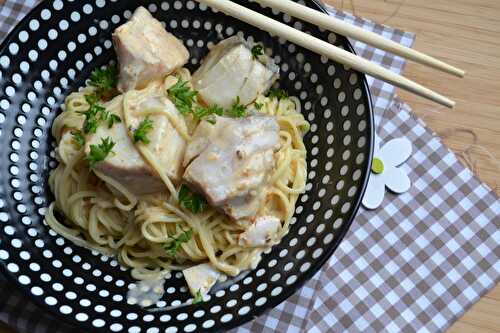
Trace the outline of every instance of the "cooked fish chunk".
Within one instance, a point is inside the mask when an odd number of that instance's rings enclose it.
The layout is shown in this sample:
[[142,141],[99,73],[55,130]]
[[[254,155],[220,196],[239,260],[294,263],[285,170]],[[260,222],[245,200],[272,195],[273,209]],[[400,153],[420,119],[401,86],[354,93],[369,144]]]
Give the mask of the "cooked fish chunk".
[[113,41],[120,66],[120,71],[118,89],[123,92],[133,89],[139,89],[143,88],[151,81],[162,79],[176,69],[181,67],[187,62],[189,55],[188,51],[180,40],[165,30],[159,21],[154,18],[144,7],[138,7],[129,21],[116,29],[113,34]]
[[[205,196],[211,205],[226,213],[230,217],[236,220],[255,216],[261,205],[263,189],[266,185],[271,171],[274,166],[274,152],[280,148],[279,133],[279,126],[275,117],[254,115],[244,118],[233,118],[217,117],[215,125],[205,124],[200,125],[195,132],[192,140],[187,149],[189,155],[185,157],[185,162],[189,163],[182,177],[187,184]],[[207,130],[207,126],[212,126],[211,130]]]
[[183,270],[182,272],[192,295],[196,295],[198,292],[202,295],[206,295],[217,281],[221,273],[214,269],[210,264],[204,263]]
[[186,149],[184,157],[183,165],[186,166],[196,157],[202,153],[210,143],[208,139],[212,136],[218,127],[206,121],[202,121],[198,126],[189,144]]
[[132,193],[141,194],[161,191],[164,187],[159,177],[156,173],[144,160],[133,144],[129,137],[124,123],[117,123],[109,130],[106,125],[99,127],[96,133],[88,136],[85,148],[87,156],[90,151],[90,145],[96,145],[100,143],[102,138],[111,137],[115,144],[113,150],[113,154],[109,154],[104,161],[97,163],[95,167],[96,170],[118,181],[126,186]]
[[[128,103],[131,110],[129,120],[127,124],[130,130],[134,131],[144,119],[142,112],[148,110],[154,114],[148,117],[153,121],[153,129],[148,134],[148,138],[150,142],[146,147],[153,153],[166,175],[175,182],[179,181],[182,175],[182,162],[186,147],[186,141],[181,133],[187,133],[187,128],[182,116],[173,103],[158,90],[149,96],[139,95],[142,97],[133,101]],[[133,112],[139,110],[139,115]]]
[[[102,138],[111,137],[115,144],[113,151],[104,161],[97,163],[96,170],[119,181],[135,194],[153,193],[165,190],[165,186],[157,173],[144,159],[130,138],[125,122],[115,123],[111,129],[106,126],[100,126],[95,134],[89,135],[85,149],[87,155],[90,150],[90,145],[100,143]],[[148,135],[150,142],[147,147],[154,153],[161,168],[174,182],[179,181],[181,176],[181,164],[185,149],[186,143],[176,127],[172,123],[169,117],[160,113],[150,117],[153,122],[153,128]],[[140,110],[152,109],[171,114],[170,118],[181,117],[173,104],[165,97],[153,94],[131,103],[130,110]],[[131,111],[129,125],[133,131],[143,118],[136,117]],[[124,119],[123,110],[119,108],[112,108],[120,110],[119,116]]]
[[249,47],[243,40],[235,36],[222,41],[212,48],[200,67],[193,75],[193,86],[199,93],[204,102],[211,105],[216,104],[228,109],[239,96],[241,104],[247,105],[254,101],[258,95],[269,89],[278,76],[278,68],[265,56],[261,56],[262,59],[267,60],[267,64],[262,63],[261,61],[254,58]]
[[279,218],[272,216],[262,216],[257,218],[256,218],[254,222],[250,225],[246,231],[241,234],[238,241],[240,246],[249,247],[256,247],[270,245],[275,237],[281,225]]

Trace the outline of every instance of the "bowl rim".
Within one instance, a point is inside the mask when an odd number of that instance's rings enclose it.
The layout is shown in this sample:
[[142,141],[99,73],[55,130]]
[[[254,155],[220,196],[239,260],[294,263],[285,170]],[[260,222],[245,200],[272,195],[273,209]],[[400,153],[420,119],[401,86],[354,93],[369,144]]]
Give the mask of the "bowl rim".
[[[242,316],[237,320],[232,320],[219,330],[214,330],[211,332],[220,332],[232,329],[243,325],[259,317],[266,311],[277,306],[286,300],[296,292],[319,271],[334,253],[344,238],[347,232],[350,228],[358,212],[368,184],[373,156],[375,128],[372,97],[366,77],[365,73],[357,72],[365,92],[368,106],[367,110],[369,121],[367,127],[370,133],[369,150],[366,172],[363,178],[359,196],[353,206],[353,213],[351,217],[343,223],[338,235],[328,248],[321,260],[317,260],[312,264],[310,269],[300,275],[292,288],[284,288],[280,298],[273,298],[263,306],[254,308],[255,310],[249,315]],[[54,317],[61,320],[68,326],[78,330],[82,330],[89,329],[94,332],[105,332],[101,328],[97,328],[91,325],[89,321],[83,322],[78,322],[70,316],[66,316],[62,314],[53,307],[46,305],[40,297],[33,297],[29,289],[29,287],[18,283],[16,277],[9,272],[3,262],[0,262],[0,274],[6,278],[8,282],[14,285],[31,301]],[[51,0],[45,0],[40,2],[27,13],[12,29],[4,39],[0,45],[0,52],[5,50],[10,42],[19,31],[21,25],[26,23],[31,20],[33,14],[46,6]],[[324,3],[320,0],[306,0],[314,5],[318,11],[330,15]],[[356,55],[356,51],[348,38],[344,36],[346,43],[346,50]]]

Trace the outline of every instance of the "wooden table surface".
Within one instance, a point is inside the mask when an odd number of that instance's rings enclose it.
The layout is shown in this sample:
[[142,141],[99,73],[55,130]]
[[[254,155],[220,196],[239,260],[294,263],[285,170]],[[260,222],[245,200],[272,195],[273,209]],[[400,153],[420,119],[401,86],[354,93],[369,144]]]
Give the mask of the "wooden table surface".
[[[457,101],[457,106],[452,111],[401,91],[397,92],[427,124],[435,131],[449,137],[443,140],[453,151],[460,153],[476,140],[476,144],[486,149],[475,147],[469,156],[476,162],[476,172],[479,178],[500,194],[500,168],[498,162],[494,162],[489,155],[500,161],[500,0],[324,0],[329,4],[375,21],[416,33],[415,49],[437,57],[467,71],[465,79],[458,79],[413,63],[407,65],[404,75],[433,89]],[[500,285],[488,293],[449,329],[448,333],[500,333]]]
[[[329,4],[388,25],[417,33],[417,38],[414,48],[442,59],[467,71],[467,77],[461,80],[409,62],[405,71],[406,76],[456,100],[458,104],[454,110],[448,110],[404,92],[398,93],[429,126],[438,133],[448,136],[445,141],[452,150],[459,153],[475,142],[485,148],[474,147],[470,153],[471,158],[476,162],[476,170],[481,180],[500,193],[499,165],[494,163],[491,156],[500,161],[500,0],[324,0]],[[489,333],[500,332],[500,284],[486,295],[449,329],[448,333]],[[13,333],[11,330],[0,324],[0,333]]]

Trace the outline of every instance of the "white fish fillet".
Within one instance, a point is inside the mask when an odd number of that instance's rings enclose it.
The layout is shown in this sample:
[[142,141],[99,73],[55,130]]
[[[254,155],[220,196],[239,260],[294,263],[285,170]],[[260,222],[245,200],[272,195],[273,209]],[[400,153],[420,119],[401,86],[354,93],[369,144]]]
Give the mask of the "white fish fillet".
[[195,131],[192,142],[188,145],[185,163],[189,163],[182,178],[193,188],[204,195],[211,205],[221,210],[235,220],[254,217],[261,206],[262,190],[265,186],[270,172],[274,166],[274,152],[280,148],[279,133],[279,125],[274,117],[257,115],[244,118],[234,118],[216,117],[216,125],[203,124]]
[[246,247],[260,247],[268,245],[272,243],[274,237],[278,231],[281,225],[279,218],[272,216],[260,216],[250,225],[246,231],[241,234],[238,241],[239,245]]
[[235,101],[239,97],[241,104],[247,105],[254,101],[258,95],[263,93],[269,89],[278,76],[278,70],[276,66],[266,65],[254,58],[248,45],[238,37],[234,36],[222,41],[212,48],[200,67],[193,75],[193,86],[199,93],[204,102],[210,105],[216,104],[228,109]]
[[188,51],[180,40],[165,30],[159,21],[152,17],[148,10],[143,7],[138,7],[129,21],[116,29],[113,34],[113,42],[120,66],[120,72],[118,88],[122,93],[132,89],[142,89],[151,81],[159,80],[181,67],[187,62],[189,55]]
[[204,263],[182,270],[183,274],[192,295],[196,295],[199,291],[201,295],[206,295],[217,281],[221,273],[214,269],[210,264]]
[[[97,163],[96,169],[104,174],[113,178],[126,185],[129,190],[137,194],[152,193],[165,190],[165,186],[159,176],[143,158],[130,138],[124,122],[123,110],[120,108],[122,123],[117,123],[110,129],[104,124],[100,126],[95,134],[87,136],[86,153],[90,151],[90,144],[99,144],[102,138],[111,137],[116,144],[113,149],[114,154],[109,154],[104,161]],[[153,129],[148,134],[149,143],[147,147],[153,152],[164,172],[175,182],[179,181],[181,176],[181,163],[185,152],[186,142],[170,121],[168,117],[162,114],[150,116],[153,123]],[[162,95],[161,91],[153,91],[149,94],[142,95],[142,99],[137,101],[137,105],[131,103],[130,108],[139,110],[154,109],[170,113],[173,118],[181,116],[171,101]],[[130,124],[132,132],[144,118],[134,115],[133,110],[130,115]],[[178,122],[182,126],[185,122]]]

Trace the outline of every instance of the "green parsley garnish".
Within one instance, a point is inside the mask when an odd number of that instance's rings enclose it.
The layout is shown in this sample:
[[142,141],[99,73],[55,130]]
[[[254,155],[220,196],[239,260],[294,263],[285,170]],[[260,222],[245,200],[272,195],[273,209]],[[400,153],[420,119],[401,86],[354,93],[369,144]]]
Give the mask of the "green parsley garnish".
[[190,211],[194,213],[198,213],[202,212],[207,204],[206,200],[200,195],[194,193],[190,191],[188,187],[184,185],[182,185],[179,191],[179,195],[178,196],[180,205]]
[[199,289],[196,293],[195,297],[193,299],[192,304],[197,304],[203,302],[203,295],[201,294],[201,290]]
[[263,50],[263,46],[259,44],[256,44],[252,47],[251,52],[254,59],[258,59],[258,57],[264,54]]
[[105,108],[98,104],[98,98],[96,94],[88,94],[84,96],[86,100],[89,105],[88,111],[78,111],[78,113],[85,116],[85,120],[83,125],[83,129],[84,133],[96,133],[97,129],[102,122],[108,122],[108,127],[110,128],[116,123],[121,122],[120,117],[107,111]]
[[268,91],[267,97],[271,99],[276,97],[279,101],[280,100],[288,98],[288,93],[285,91],[281,89],[272,89]]
[[164,249],[174,258],[177,252],[180,248],[182,244],[188,242],[192,237],[192,233],[193,233],[191,229],[190,229],[186,231],[185,231],[177,237],[169,237],[171,238],[169,242],[164,245]]
[[222,116],[224,112],[223,108],[217,105],[211,105],[213,106],[205,107],[198,107],[193,110],[193,116],[200,119],[204,119],[213,124],[215,123],[215,115]]
[[133,139],[134,143],[141,142],[145,144],[149,144],[150,142],[149,138],[147,136],[149,131],[150,132],[153,128],[153,122],[148,116],[143,120],[141,121],[138,127],[134,130],[133,135]]
[[239,96],[238,96],[233,104],[230,109],[227,110],[227,114],[231,117],[237,118],[240,117],[244,117],[246,114],[246,108],[244,105],[240,104],[240,100]]
[[263,103],[261,103],[255,102],[254,105],[257,110],[261,110],[263,106]]
[[84,133],[95,133],[101,123],[107,121],[109,129],[116,123],[120,122],[121,120],[119,116],[109,113],[105,108],[98,104],[100,100],[103,96],[108,96],[114,92],[118,79],[118,72],[115,66],[110,66],[104,69],[96,69],[90,74],[89,84],[97,89],[92,93],[84,95],[86,101],[89,105],[88,111],[80,111],[78,112],[86,117],[83,127]]
[[223,108],[217,105],[211,105],[213,106],[205,107],[198,107],[194,109],[193,114],[195,117],[200,118],[200,119],[213,114],[217,115],[222,116],[224,111]]
[[95,167],[97,163],[104,160],[112,150],[116,143],[112,141],[110,137],[100,139],[101,143],[98,145],[90,145],[90,152],[86,158],[91,168]]
[[213,116],[210,116],[204,119],[207,121],[207,122],[213,125],[214,125],[216,124],[216,120],[215,116],[211,115]]
[[113,93],[118,82],[118,71],[116,66],[112,65],[107,67],[103,69],[98,68],[93,71],[92,72],[89,79],[89,85],[90,85],[96,88],[96,94],[99,100],[104,96],[108,96]]
[[109,113],[107,118],[108,124],[108,128],[112,128],[115,123],[119,123],[121,122],[121,118],[117,115],[115,114]]
[[177,108],[182,114],[186,114],[192,112],[192,107],[196,97],[198,93],[197,91],[193,90],[187,85],[189,81],[184,81],[180,79],[171,87],[167,91],[170,98]]
[[85,116],[85,120],[83,125],[83,129],[84,133],[96,133],[97,128],[100,124],[107,116],[105,108],[95,103],[91,103],[92,99],[92,95],[85,95],[85,97],[89,103],[89,109],[86,111],[77,112]]
[[99,102],[99,98],[97,94],[95,92],[93,93],[84,95],[84,97],[86,101],[89,105],[89,107],[90,107],[98,103]]
[[75,143],[78,148],[80,148],[84,146],[85,144],[85,138],[83,134],[80,130],[73,130],[75,131],[71,131],[71,132],[73,143]]

